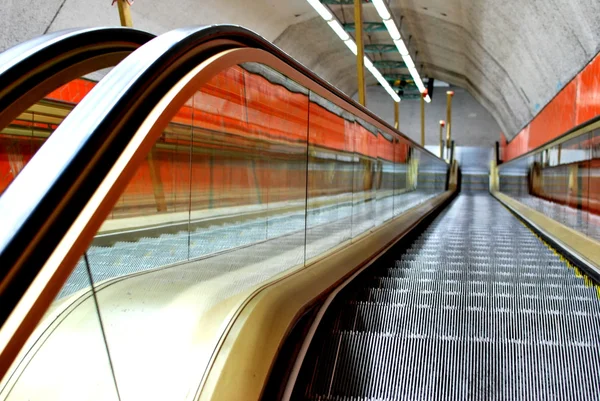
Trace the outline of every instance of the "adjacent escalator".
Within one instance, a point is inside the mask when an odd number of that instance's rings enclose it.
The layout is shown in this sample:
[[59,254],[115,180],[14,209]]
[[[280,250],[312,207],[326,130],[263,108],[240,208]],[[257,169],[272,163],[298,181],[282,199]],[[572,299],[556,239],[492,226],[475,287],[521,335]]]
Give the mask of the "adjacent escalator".
[[598,373],[600,369],[600,302],[595,288],[571,270],[566,261],[488,194],[459,195],[404,251],[397,255],[395,264],[379,263],[363,273],[340,293],[326,312],[306,355],[292,396],[292,400],[308,400],[491,399],[541,399],[586,400],[597,399],[600,380]]

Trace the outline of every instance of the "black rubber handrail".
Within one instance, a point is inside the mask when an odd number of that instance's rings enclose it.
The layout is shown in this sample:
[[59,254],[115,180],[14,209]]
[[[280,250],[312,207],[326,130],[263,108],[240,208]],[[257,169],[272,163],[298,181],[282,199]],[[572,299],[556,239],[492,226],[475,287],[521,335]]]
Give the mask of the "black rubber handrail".
[[[70,114],[25,167],[0,198],[0,267],[0,323],[2,327],[37,275],[48,261],[67,233],[90,202],[145,120],[161,99],[188,73],[211,57],[230,49],[251,48],[266,51],[312,80],[330,93],[389,131],[401,136],[408,142],[439,160],[436,156],[402,135],[385,122],[320,78],[272,44],[253,32],[238,26],[218,25],[178,29],[155,38],[137,50],[106,75]],[[85,226],[88,230],[77,245],[85,246],[76,257],[85,251],[101,222],[95,221]],[[47,300],[31,308],[31,320],[37,322],[49,304]],[[59,292],[62,283],[52,283],[47,291],[51,295]],[[73,255],[76,251],[70,251],[67,265],[74,264]],[[21,333],[33,329],[31,323]],[[109,210],[102,209],[98,214],[108,214]],[[0,362],[0,377],[4,373]]]
[[106,28],[70,29],[45,35],[22,43],[11,48],[0,54],[0,130],[11,123],[17,116],[46,95],[64,84],[89,73],[105,68],[114,66],[129,54],[156,36],[149,33],[135,29],[116,27]]

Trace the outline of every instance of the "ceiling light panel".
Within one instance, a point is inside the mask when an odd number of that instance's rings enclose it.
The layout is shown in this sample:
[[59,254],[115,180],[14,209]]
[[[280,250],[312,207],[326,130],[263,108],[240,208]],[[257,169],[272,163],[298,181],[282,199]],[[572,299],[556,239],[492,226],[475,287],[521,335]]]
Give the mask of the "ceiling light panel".
[[401,56],[408,56],[409,54],[409,52],[403,40],[401,39],[397,40],[394,40],[394,44],[395,44]]
[[351,50],[354,55],[357,55],[357,51],[358,51],[356,43],[351,39],[349,39],[345,41],[344,42],[349,49]]
[[332,20],[327,22],[329,25],[342,41],[346,41],[346,40],[350,39],[349,34],[348,34],[337,20]]
[[389,20],[384,20],[383,22],[392,38],[393,41],[398,40],[402,37],[395,23],[392,19],[387,19]]
[[390,19],[391,15],[388,10],[383,0],[372,0],[372,2],[376,9],[379,15],[384,21]]
[[[356,56],[358,52],[356,43],[344,29],[339,22],[329,10],[329,9],[318,0],[307,0],[308,2],[327,23],[336,34],[350,50]],[[371,73],[392,98],[396,102],[400,102],[400,98],[368,57],[364,56],[364,65]],[[378,13],[386,17],[385,20],[389,20],[391,16],[382,0],[372,0],[378,8]],[[393,37],[400,40],[400,34],[392,20],[385,23],[391,30]]]
[[329,21],[332,20],[333,16],[326,6],[321,3],[320,0],[307,0],[308,2],[318,13],[325,21]]
[[408,53],[407,55],[403,55],[402,58],[406,66],[410,71],[411,67],[413,70],[415,67],[415,65],[412,59]]

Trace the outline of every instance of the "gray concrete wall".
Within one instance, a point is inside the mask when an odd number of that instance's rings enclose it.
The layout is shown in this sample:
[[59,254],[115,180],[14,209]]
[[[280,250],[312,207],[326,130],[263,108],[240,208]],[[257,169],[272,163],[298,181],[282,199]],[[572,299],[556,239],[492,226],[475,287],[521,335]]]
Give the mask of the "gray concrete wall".
[[[457,146],[492,147],[500,137],[500,128],[493,116],[466,90],[454,87],[450,88],[436,87],[431,103],[425,104],[426,136],[426,145],[439,145],[439,120],[446,120],[446,90],[450,89],[456,91],[453,98],[452,119],[453,124],[452,136]],[[400,104],[400,131],[418,143],[420,142],[420,100],[403,100]],[[383,88],[377,86],[367,88],[367,107],[381,118],[393,125],[394,119],[393,102]]]

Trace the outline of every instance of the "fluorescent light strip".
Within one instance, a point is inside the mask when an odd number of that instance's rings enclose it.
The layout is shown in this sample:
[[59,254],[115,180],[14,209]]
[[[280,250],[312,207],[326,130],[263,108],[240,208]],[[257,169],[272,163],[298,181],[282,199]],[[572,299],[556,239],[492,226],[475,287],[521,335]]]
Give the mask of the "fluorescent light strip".
[[414,81],[416,85],[420,92],[424,92],[425,91],[425,87],[421,79],[418,80]]
[[338,36],[343,41],[349,40],[351,38],[348,34],[337,20],[333,19],[335,20],[327,21],[328,24],[332,29]]
[[416,68],[414,62],[409,54],[402,56],[402,58],[406,66],[409,70],[409,71],[412,69],[416,71]]
[[[420,92],[423,93],[425,89],[419,74],[407,48],[401,37],[401,35],[386,5],[383,0],[371,0],[377,11],[400,54]],[[431,100],[428,94],[424,100],[429,103]]]
[[[307,0],[308,2],[328,24],[336,34],[352,52],[353,54],[357,55],[358,50],[355,42],[344,29],[338,20],[336,20],[330,11],[318,0]],[[372,74],[388,93],[395,102],[400,102],[400,98],[378,70],[373,64],[369,58],[365,56],[364,59],[364,65]],[[378,0],[379,6],[378,13],[380,9],[385,13],[387,13],[387,19],[391,18],[384,3],[380,0]],[[398,39],[400,39],[400,33],[396,30]],[[377,0],[373,0],[374,4]],[[396,27],[393,24],[393,29]]]
[[378,81],[381,85],[386,91],[392,97],[395,102],[400,102],[400,98],[394,90],[385,79],[381,73],[374,67],[372,63],[366,64],[365,62],[365,65]]
[[401,39],[401,35],[395,23],[392,19],[386,19],[388,20],[383,20],[383,22],[387,29],[390,35],[394,41],[399,40]]
[[351,39],[347,39],[349,40],[345,40],[344,42],[349,49],[351,50],[354,55],[357,55],[357,51],[358,51],[356,43]]
[[398,39],[400,40],[394,40],[394,44],[395,44],[401,56],[409,55],[409,52],[407,48],[402,39]]
[[372,0],[372,2],[382,20],[388,20],[392,17],[391,16],[383,0]]
[[327,7],[323,5],[320,1],[321,0],[307,0],[308,2],[318,13],[325,21],[329,21],[332,20],[333,16],[327,8]]

